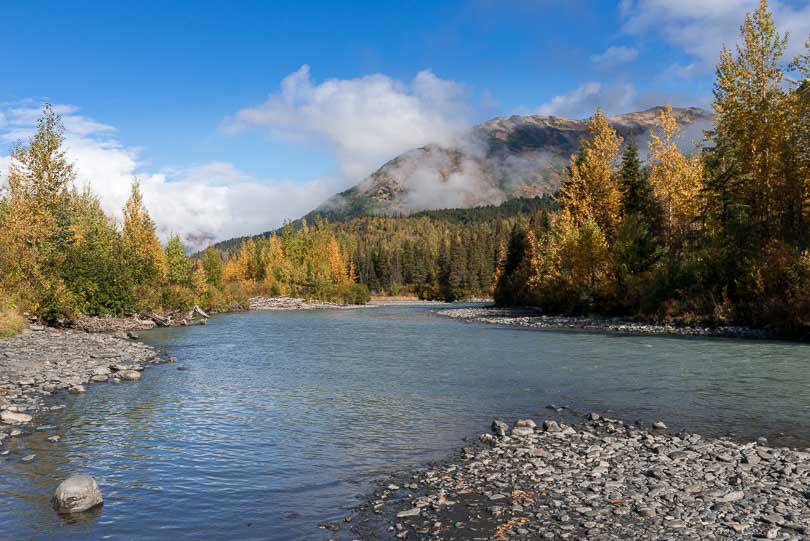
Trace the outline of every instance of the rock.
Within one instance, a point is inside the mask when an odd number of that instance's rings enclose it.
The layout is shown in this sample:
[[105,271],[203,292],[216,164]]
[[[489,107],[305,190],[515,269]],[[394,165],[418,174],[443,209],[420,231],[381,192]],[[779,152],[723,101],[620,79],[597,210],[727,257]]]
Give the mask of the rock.
[[105,382],[109,379],[107,375],[95,375],[91,377],[91,381],[93,382],[100,383]]
[[28,414],[23,413],[19,413],[6,410],[1,412],[0,413],[0,420],[4,423],[12,425],[27,424],[32,421],[32,416]]
[[56,443],[60,441],[61,437],[62,436],[57,435],[53,435],[53,436],[48,437],[48,441],[52,443]]
[[100,490],[95,480],[88,475],[80,474],[71,476],[59,485],[53,495],[52,502],[54,509],[61,514],[66,514],[82,512],[102,504],[103,500]]
[[126,370],[128,371],[121,372],[117,374],[118,378],[125,381],[136,381],[141,379],[141,375],[139,371],[133,370]]
[[27,463],[31,462],[35,459],[36,455],[34,454],[30,454],[23,457],[22,457],[21,461],[25,463]]
[[665,430],[668,428],[666,424],[661,421],[657,421],[652,424],[652,428],[656,430]]
[[131,331],[126,333],[127,337],[132,340],[139,340],[139,335],[136,333]]
[[479,439],[482,443],[486,443],[489,444],[494,443],[495,439],[493,435],[488,433],[485,433],[480,435]]
[[85,386],[81,385],[74,385],[69,388],[68,391],[69,392],[73,394],[81,394],[86,392]]
[[491,428],[494,434],[499,437],[503,437],[509,434],[509,426],[504,422],[497,419],[492,422]]
[[511,434],[513,437],[518,436],[528,436],[533,434],[534,432],[533,428],[527,427],[516,427],[512,429]]
[[744,499],[745,495],[743,491],[731,491],[716,500],[724,503],[735,502]]
[[528,419],[520,419],[515,422],[514,426],[516,427],[525,428],[529,428],[533,429],[537,427],[537,425],[534,420]]
[[412,508],[412,509],[401,511],[396,514],[397,518],[415,517],[420,515],[422,509],[418,508]]
[[543,424],[543,429],[547,432],[560,432],[561,430],[560,426],[559,425],[556,421],[552,420],[545,420]]

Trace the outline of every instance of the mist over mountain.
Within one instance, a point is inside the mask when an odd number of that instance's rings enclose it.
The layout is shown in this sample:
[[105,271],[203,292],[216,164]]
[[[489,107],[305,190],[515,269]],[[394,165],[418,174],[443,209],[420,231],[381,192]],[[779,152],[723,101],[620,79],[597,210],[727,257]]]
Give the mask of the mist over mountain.
[[[322,214],[334,220],[366,214],[394,215],[441,208],[466,208],[487,205],[496,205],[515,197],[530,197],[552,193],[559,189],[563,171],[571,155],[577,152],[580,140],[587,135],[588,121],[541,115],[513,116],[495,118],[477,126],[451,146],[428,145],[405,153],[392,159],[357,185],[332,197],[307,216]],[[643,152],[651,130],[657,129],[659,106],[648,110],[609,117],[610,123],[623,138],[636,138]],[[673,112],[683,129],[682,143],[685,148],[691,147],[693,141],[702,139],[702,130],[710,127],[711,113],[698,108],[674,108]]]

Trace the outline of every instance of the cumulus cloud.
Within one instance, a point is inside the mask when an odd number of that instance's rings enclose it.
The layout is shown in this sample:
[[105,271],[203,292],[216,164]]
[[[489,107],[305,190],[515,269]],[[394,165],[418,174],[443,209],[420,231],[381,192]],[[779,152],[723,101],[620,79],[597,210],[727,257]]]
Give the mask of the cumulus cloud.
[[366,176],[390,158],[408,150],[430,143],[448,144],[468,126],[465,88],[458,83],[441,79],[428,70],[419,72],[411,82],[405,83],[381,74],[374,74],[352,79],[329,79],[320,83],[313,82],[309,66],[305,65],[283,79],[280,90],[258,106],[245,108],[225,120],[224,128],[227,133],[236,133],[253,128],[267,129],[276,137],[311,143],[325,143],[335,150],[343,176],[356,181]]
[[[339,180],[325,178],[304,182],[258,179],[229,163],[215,162],[186,167],[150,171],[141,164],[139,149],[123,145],[116,137],[116,129],[81,115],[76,107],[56,104],[53,109],[61,114],[65,128],[65,146],[68,158],[76,164],[78,188],[89,186],[99,196],[105,210],[118,219],[122,218],[121,210],[129,194],[132,178],[140,178],[145,202],[164,241],[171,234],[178,234],[195,250],[211,242],[237,236],[257,233],[282,224],[284,220],[295,219],[306,213],[336,190]],[[36,120],[42,112],[38,107],[5,105],[0,115],[7,120],[0,128],[0,140],[10,143],[27,140],[34,131]],[[0,186],[4,183],[10,159],[0,154]]]
[[[744,20],[744,13],[753,11],[759,4],[759,0],[680,0],[676,2],[668,0],[625,0],[620,8],[624,19],[623,29],[627,34],[638,35],[652,32],[663,37],[671,44],[683,50],[695,58],[702,71],[709,69],[717,62],[722,45],[732,48],[738,40],[740,27]],[[810,31],[810,3],[804,2],[805,6],[795,6],[783,1],[772,0],[769,4],[773,12],[777,27],[780,32],[789,32],[788,57],[800,51]]]
[[579,86],[569,93],[555,96],[549,101],[541,105],[538,110],[538,114],[577,118],[581,118],[592,115],[599,106],[608,114],[629,112],[636,96],[636,90],[632,84],[605,84],[597,82],[588,82]]
[[609,68],[614,67],[631,62],[638,57],[639,52],[636,48],[623,46],[612,46],[600,54],[592,55],[590,58],[592,62],[601,68]]

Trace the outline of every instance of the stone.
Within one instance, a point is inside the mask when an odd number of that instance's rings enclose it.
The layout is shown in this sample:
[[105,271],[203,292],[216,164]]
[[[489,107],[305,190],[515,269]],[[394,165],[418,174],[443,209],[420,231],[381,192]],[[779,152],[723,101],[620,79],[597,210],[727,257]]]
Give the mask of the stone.
[[107,375],[104,375],[98,374],[91,377],[91,381],[96,383],[100,383],[105,382],[109,379]]
[[48,441],[52,443],[56,443],[60,441],[61,437],[62,436],[57,435],[53,435],[53,436],[48,437]]
[[507,424],[501,420],[495,419],[492,423],[491,427],[492,431],[496,436],[503,437],[508,435],[509,429]]
[[35,459],[36,455],[34,454],[30,454],[23,457],[22,457],[21,461],[25,463],[27,463],[31,462]]
[[537,425],[534,420],[528,419],[520,419],[516,421],[514,426],[517,427],[525,428],[529,428],[533,429],[537,427]]
[[512,429],[511,434],[513,436],[528,436],[533,434],[534,432],[533,428],[527,427],[516,427]]
[[418,508],[412,508],[412,509],[401,511],[396,514],[397,518],[415,517],[420,515],[422,509]]
[[716,500],[719,502],[726,503],[735,502],[744,499],[745,495],[743,491],[731,491]]
[[81,385],[74,385],[69,388],[68,391],[69,392],[73,394],[81,394],[86,392],[85,386]]
[[128,381],[137,381],[141,379],[141,373],[135,370],[126,370],[128,371],[121,372],[117,375],[121,380]]
[[661,421],[657,421],[652,424],[652,428],[656,430],[665,430],[668,428],[666,424]]
[[547,432],[560,432],[561,430],[560,426],[559,425],[556,421],[552,420],[546,420],[543,424],[543,429]]
[[53,507],[59,514],[66,514],[83,512],[102,504],[103,500],[101,492],[96,482],[91,476],[83,474],[71,476],[60,484],[55,491],[52,500]]
[[7,410],[0,412],[0,420],[4,423],[12,425],[27,424],[32,421],[32,416],[28,414],[23,413],[19,413]]

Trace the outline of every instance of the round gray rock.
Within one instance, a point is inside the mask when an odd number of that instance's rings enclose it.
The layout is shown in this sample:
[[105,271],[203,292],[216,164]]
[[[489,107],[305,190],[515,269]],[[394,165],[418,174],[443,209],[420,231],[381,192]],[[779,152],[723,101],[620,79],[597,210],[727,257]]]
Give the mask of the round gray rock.
[[71,476],[60,484],[54,493],[52,500],[53,507],[58,513],[63,514],[76,513],[85,511],[102,504],[103,500],[100,490],[96,482],[91,476],[83,474]]

